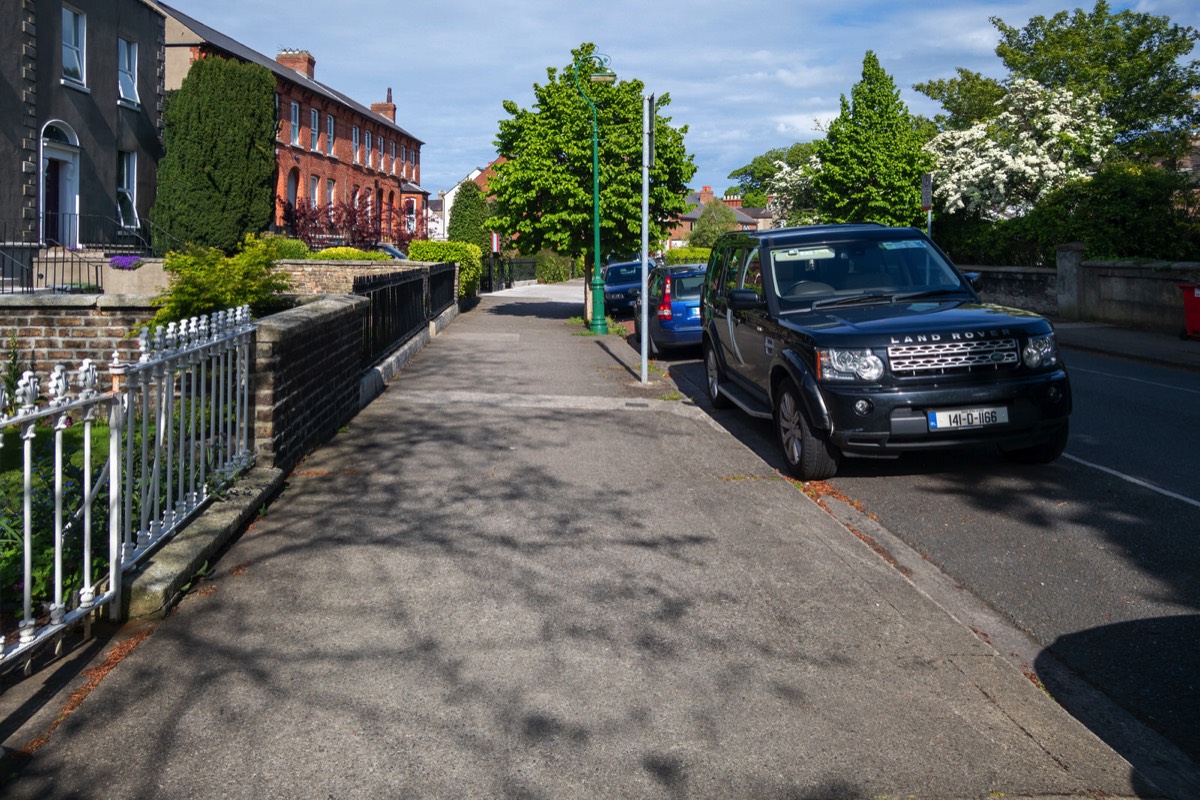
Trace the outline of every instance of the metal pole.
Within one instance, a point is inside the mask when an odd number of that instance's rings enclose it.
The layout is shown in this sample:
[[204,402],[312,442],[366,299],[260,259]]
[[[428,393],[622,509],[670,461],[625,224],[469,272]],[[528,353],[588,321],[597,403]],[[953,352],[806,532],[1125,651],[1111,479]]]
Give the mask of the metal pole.
[[648,257],[649,231],[649,171],[651,156],[650,150],[651,132],[651,110],[653,96],[644,97],[643,122],[642,196],[642,224],[641,307],[641,383],[648,383]]
[[[589,327],[593,334],[608,334],[608,328],[605,314],[604,295],[604,283],[600,273],[600,207],[597,109],[594,103],[583,90],[578,79],[578,59],[573,63],[573,78],[578,91],[590,108],[592,117],[593,212],[593,267],[590,285],[592,296],[592,314]],[[606,68],[607,60],[593,55],[587,59]],[[606,71],[605,75],[611,78],[612,72]]]

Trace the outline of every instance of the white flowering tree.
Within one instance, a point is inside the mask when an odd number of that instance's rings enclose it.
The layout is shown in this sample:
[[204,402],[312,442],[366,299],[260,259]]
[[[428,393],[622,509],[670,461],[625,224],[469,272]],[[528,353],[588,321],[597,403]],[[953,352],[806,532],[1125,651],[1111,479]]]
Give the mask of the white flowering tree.
[[938,159],[934,174],[935,193],[948,212],[966,210],[991,220],[1006,219],[1025,215],[1045,196],[1070,182],[1091,175],[1112,152],[1113,125],[1101,116],[1096,98],[1077,96],[1065,89],[1050,90],[1030,79],[1015,79],[999,103],[1001,114],[963,130],[942,132],[925,146]]
[[810,224],[818,221],[813,193],[813,177],[820,169],[821,164],[816,156],[810,155],[805,163],[793,166],[783,161],[775,161],[775,173],[767,182],[768,192],[771,199],[768,207],[771,212],[775,227]]

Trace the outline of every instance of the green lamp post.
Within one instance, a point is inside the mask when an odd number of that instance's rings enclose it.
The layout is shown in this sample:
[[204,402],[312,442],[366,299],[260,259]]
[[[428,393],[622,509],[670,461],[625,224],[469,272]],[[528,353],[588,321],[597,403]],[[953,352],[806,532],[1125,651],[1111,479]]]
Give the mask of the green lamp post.
[[579,81],[579,73],[582,64],[588,71],[588,80],[597,83],[613,83],[617,76],[609,67],[609,58],[601,54],[594,53],[576,59],[573,65],[573,78],[577,89],[590,108],[592,117],[593,204],[593,241],[594,249],[593,272],[591,281],[592,301],[592,314],[589,328],[593,334],[607,334],[608,330],[605,312],[604,295],[604,283],[600,273],[600,207],[597,109],[593,102],[584,91]]

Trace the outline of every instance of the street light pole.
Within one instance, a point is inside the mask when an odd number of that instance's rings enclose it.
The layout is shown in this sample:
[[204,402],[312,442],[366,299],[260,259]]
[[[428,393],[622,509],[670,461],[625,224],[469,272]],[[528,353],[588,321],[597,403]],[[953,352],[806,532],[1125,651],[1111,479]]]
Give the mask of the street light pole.
[[592,119],[593,212],[593,270],[591,282],[592,302],[592,314],[589,328],[593,334],[607,334],[608,330],[605,312],[604,297],[604,283],[600,273],[600,206],[598,140],[598,123],[596,106],[584,91],[579,81],[579,71],[582,62],[590,68],[589,78],[591,82],[612,83],[617,76],[608,66],[609,58],[601,54],[595,53],[575,59],[573,66],[573,79],[578,91],[590,108]]

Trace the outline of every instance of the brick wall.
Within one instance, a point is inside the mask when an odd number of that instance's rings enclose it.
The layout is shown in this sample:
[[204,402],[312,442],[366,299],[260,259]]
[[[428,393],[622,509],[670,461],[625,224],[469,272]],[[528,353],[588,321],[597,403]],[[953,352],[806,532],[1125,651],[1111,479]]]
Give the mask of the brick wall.
[[292,293],[303,295],[351,294],[355,277],[388,274],[411,271],[420,272],[427,268],[418,264],[399,265],[394,261],[335,261],[282,260],[275,262],[276,269],[289,275],[292,281]]
[[255,413],[255,440],[259,465],[271,465],[286,472],[295,467],[304,455],[329,439],[358,412],[363,326],[369,303],[365,298],[342,295],[324,298],[259,320],[254,371]]
[[73,367],[89,357],[98,365],[110,363],[114,352],[119,352],[122,360],[135,358],[138,351],[137,339],[128,334],[153,317],[154,311],[147,298],[122,296],[49,294],[41,295],[21,295],[0,295],[0,360],[7,364],[10,336],[15,335],[23,359],[27,362],[30,351],[34,352],[38,373],[43,375],[58,363]]

